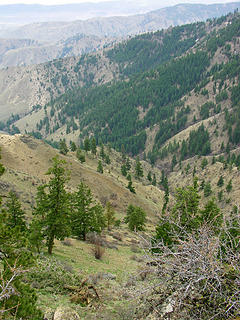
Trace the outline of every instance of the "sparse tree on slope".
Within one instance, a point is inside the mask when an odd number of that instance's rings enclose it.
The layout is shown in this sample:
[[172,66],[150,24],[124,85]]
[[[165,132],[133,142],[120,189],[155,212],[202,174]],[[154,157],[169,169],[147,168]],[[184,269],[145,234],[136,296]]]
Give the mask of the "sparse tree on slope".
[[15,192],[11,191],[9,193],[9,198],[7,202],[6,203],[6,207],[9,214],[8,220],[7,223],[10,228],[14,228],[17,226],[23,231],[27,230],[26,229],[26,224],[24,218],[25,213],[24,212],[21,207],[21,204]]
[[[36,304],[37,297],[34,291],[28,284],[23,281],[23,276],[34,263],[34,259],[30,249],[29,243],[27,238],[26,227],[24,223],[21,206],[15,194],[11,192],[9,202],[4,210],[1,205],[0,206],[0,318],[4,320],[11,319],[29,319],[40,320],[44,318],[41,311],[37,309]],[[0,177],[4,172],[4,167],[0,163]],[[2,199],[0,197],[0,204]]]
[[136,232],[136,231],[140,231],[144,230],[144,226],[146,222],[146,214],[141,207],[134,206],[130,204],[127,209],[127,215],[124,220],[128,225],[129,229]]
[[92,154],[96,155],[97,151],[96,146],[96,141],[94,137],[92,137],[90,141],[90,145]]
[[143,170],[140,162],[139,157],[137,157],[136,162],[135,169],[135,173],[137,178],[143,177]]
[[103,173],[103,168],[101,160],[99,160],[98,163],[97,172],[102,173]]
[[102,206],[94,201],[92,193],[89,187],[83,183],[80,183],[77,191],[72,196],[72,206],[71,221],[72,231],[73,235],[78,237],[79,239],[86,240],[86,236],[88,232],[95,232],[100,233],[105,225],[105,221],[103,213],[103,209]]
[[52,159],[53,166],[49,168],[47,174],[52,176],[50,180],[47,184],[43,185],[38,188],[37,199],[37,206],[34,213],[40,216],[42,221],[41,221],[45,236],[49,254],[52,254],[55,239],[63,240],[69,234],[70,230],[69,225],[69,195],[66,190],[65,187],[66,182],[69,180],[69,176],[66,171],[64,166],[66,162],[56,157]]
[[111,225],[113,225],[115,221],[115,212],[110,202],[107,202],[106,206],[105,217],[107,225],[108,230],[110,231],[111,229]]
[[60,140],[59,145],[59,149],[61,154],[66,155],[68,152],[69,151],[67,147],[66,142],[65,140]]

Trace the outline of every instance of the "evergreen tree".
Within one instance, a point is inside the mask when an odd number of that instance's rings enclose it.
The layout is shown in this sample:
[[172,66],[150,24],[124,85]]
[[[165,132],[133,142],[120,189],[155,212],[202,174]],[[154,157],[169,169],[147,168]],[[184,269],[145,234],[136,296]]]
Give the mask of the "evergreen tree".
[[69,226],[69,195],[66,190],[65,187],[66,182],[69,180],[69,176],[66,171],[65,166],[66,162],[56,157],[52,159],[53,165],[47,172],[47,175],[51,175],[50,181],[46,184],[38,187],[37,199],[36,197],[37,205],[34,214],[38,215],[41,219],[42,228],[43,227],[49,254],[52,254],[55,239],[63,240],[67,235],[68,237],[70,231]]
[[230,154],[230,143],[228,141],[226,148],[226,152],[229,156]]
[[61,154],[66,155],[68,152],[69,151],[67,147],[65,139],[64,140],[60,140],[59,145],[59,149]]
[[174,153],[172,160],[171,166],[172,170],[174,170],[172,169],[176,166],[177,162],[177,159],[175,154]]
[[[1,162],[0,164],[0,176],[2,176],[5,171],[5,169],[3,165],[2,164]],[[1,155],[1,147],[0,150],[0,160],[2,158]]]
[[207,223],[211,228],[214,232],[215,234],[219,234],[223,221],[223,216],[216,204],[215,201],[214,197],[213,199],[209,200],[202,211],[201,209],[199,213],[200,217],[200,222],[202,225]]
[[108,154],[105,154],[105,162],[106,164],[110,164],[111,162],[110,158]]
[[90,141],[88,137],[86,137],[84,141],[84,149],[86,152],[90,151]]
[[204,190],[205,184],[205,180],[203,179],[200,185],[200,190]]
[[100,157],[103,159],[105,159],[105,155],[104,146],[101,142],[100,151]]
[[86,160],[85,155],[81,150],[80,148],[77,148],[76,155],[77,159],[82,163],[84,163]]
[[140,162],[139,157],[137,157],[135,167],[135,174],[137,178],[143,177],[143,170]]
[[150,181],[148,182],[152,182],[152,173],[153,172],[149,171],[147,177],[147,179]]
[[124,163],[121,167],[121,172],[123,176],[127,176],[127,171],[126,166]]
[[129,191],[135,194],[136,192],[134,186],[132,185],[132,181],[129,181],[128,184],[127,189],[131,190]]
[[130,171],[131,167],[131,163],[129,157],[127,157],[126,162],[126,167],[127,171]]
[[224,184],[224,180],[222,175],[221,175],[217,183],[218,188],[219,187],[222,187]]
[[24,218],[25,214],[21,207],[21,204],[15,192],[11,191],[9,193],[9,199],[6,203],[6,208],[9,215],[8,219],[7,224],[10,228],[14,228],[17,226],[19,227],[21,231],[26,231],[26,223]]
[[127,214],[124,220],[125,223],[127,223],[130,230],[135,231],[135,232],[144,230],[144,228],[146,221],[146,214],[141,207],[134,206],[130,204],[127,209]]
[[163,169],[161,172],[161,177],[159,185],[160,183],[160,185],[164,186],[165,180],[165,173]]
[[76,142],[70,141],[70,148],[72,152],[75,152],[77,149],[77,147],[75,143]]
[[[0,296],[2,296],[0,300],[0,305],[1,319],[5,320],[10,319],[42,320],[43,316],[40,310],[38,310],[36,305],[37,297],[35,291],[23,280],[24,274],[29,268],[34,265],[34,258],[31,252],[28,240],[25,232],[22,232],[18,225],[17,227],[11,228],[7,226],[8,218],[8,213],[1,211],[0,214],[0,243],[1,253],[0,266],[1,270],[0,272],[1,276],[0,283]],[[7,282],[9,286],[6,286]]]
[[105,212],[105,217],[108,231],[112,230],[111,229],[111,224],[112,226],[115,222],[116,221],[115,216],[115,212],[110,202],[107,202]]
[[212,193],[211,184],[210,182],[207,182],[204,187],[204,196],[207,197]]
[[85,241],[86,240],[86,236],[88,232],[95,232],[100,233],[105,225],[105,221],[102,206],[94,201],[92,193],[89,187],[85,183],[80,183],[77,191],[72,196],[72,207],[71,220],[72,234]]
[[194,166],[192,175],[193,175],[194,178],[196,174],[196,166]]
[[220,150],[223,151],[224,151],[225,146],[224,148],[224,142],[222,142]]
[[204,158],[201,163],[201,169],[203,170],[208,164],[208,160],[205,158]]
[[190,168],[191,168],[189,162],[185,168],[186,175],[187,173],[188,175]]
[[32,249],[37,251],[38,254],[40,254],[40,250],[43,246],[43,242],[44,238],[43,230],[41,218],[35,216],[30,225],[29,230],[29,239]]
[[97,172],[102,173],[103,173],[103,168],[101,160],[99,160],[98,163]]
[[223,199],[223,191],[222,190],[218,192],[218,199],[220,203]]
[[154,172],[152,182],[153,187],[154,185],[155,187],[157,183],[156,179],[156,176]]
[[156,229],[156,239],[161,239],[165,245],[171,246],[176,242],[176,238],[183,240],[187,240],[190,234],[198,232],[200,227],[207,224],[216,236],[220,233],[222,229],[223,220],[223,216],[216,204],[214,199],[209,200],[206,204],[203,209],[199,208],[200,201],[200,197],[198,191],[197,180],[195,180],[193,186],[189,186],[184,188],[178,188],[176,191],[176,202],[169,215],[161,217],[159,224]]
[[132,178],[130,173],[129,175],[128,173],[127,178],[128,181],[132,181]]
[[226,190],[229,194],[232,189],[232,179],[230,179],[226,187]]
[[[34,263],[34,258],[31,252],[23,219],[23,214],[20,203],[16,197],[15,193],[10,193],[10,199],[6,205],[6,209],[0,208],[0,318],[5,320],[10,319],[29,319],[40,320],[44,317],[42,313],[36,306],[37,297],[35,292],[23,279],[24,274]],[[4,167],[0,163],[0,176],[5,172]],[[3,200],[0,199],[0,206]]]
[[169,202],[169,189],[168,180],[167,176],[164,175],[164,172],[162,172],[162,179],[164,179],[162,184],[164,189],[165,194],[164,195],[164,202],[162,210],[162,214],[164,214],[166,210],[168,202]]
[[95,137],[92,137],[90,141],[90,145],[91,151],[92,154],[96,155],[97,151],[96,145],[96,141]]

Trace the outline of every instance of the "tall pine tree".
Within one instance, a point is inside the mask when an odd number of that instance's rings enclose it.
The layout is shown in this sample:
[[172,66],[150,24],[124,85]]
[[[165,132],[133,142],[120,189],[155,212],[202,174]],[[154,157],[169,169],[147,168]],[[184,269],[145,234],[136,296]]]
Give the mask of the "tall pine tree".
[[66,190],[65,185],[68,180],[69,180],[69,176],[64,166],[65,166],[66,162],[56,157],[52,159],[53,166],[48,169],[47,175],[51,175],[51,179],[47,184],[43,185],[38,188],[37,199],[37,206],[34,213],[41,217],[42,228],[43,227],[49,254],[52,254],[55,239],[63,240],[70,233],[69,222],[69,211],[70,213],[69,195]]

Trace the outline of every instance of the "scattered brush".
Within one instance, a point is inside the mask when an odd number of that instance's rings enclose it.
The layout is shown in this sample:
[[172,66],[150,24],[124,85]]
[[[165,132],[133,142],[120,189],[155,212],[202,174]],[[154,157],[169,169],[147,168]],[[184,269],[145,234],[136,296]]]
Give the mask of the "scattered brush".
[[93,247],[92,246],[92,251],[96,259],[101,260],[101,259],[105,252],[105,248],[100,245],[99,243],[95,243]]

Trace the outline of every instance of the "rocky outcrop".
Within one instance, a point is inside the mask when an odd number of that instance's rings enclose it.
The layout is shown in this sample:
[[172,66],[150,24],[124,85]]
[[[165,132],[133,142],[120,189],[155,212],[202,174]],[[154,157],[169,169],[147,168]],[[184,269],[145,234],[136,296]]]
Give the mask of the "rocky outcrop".
[[55,312],[53,318],[53,320],[79,320],[81,319],[77,312],[72,309],[68,307],[58,307]]

